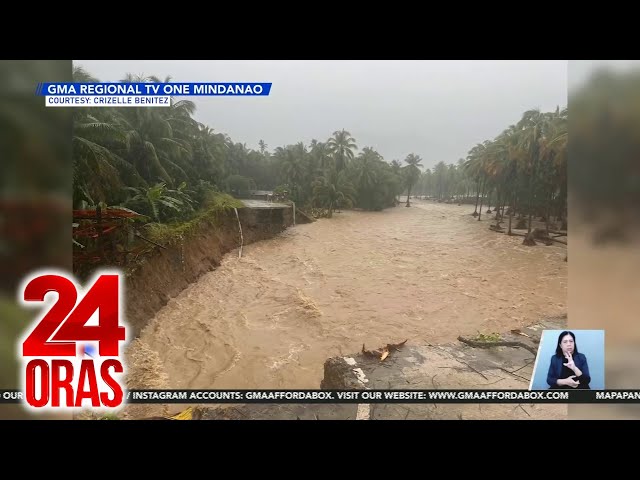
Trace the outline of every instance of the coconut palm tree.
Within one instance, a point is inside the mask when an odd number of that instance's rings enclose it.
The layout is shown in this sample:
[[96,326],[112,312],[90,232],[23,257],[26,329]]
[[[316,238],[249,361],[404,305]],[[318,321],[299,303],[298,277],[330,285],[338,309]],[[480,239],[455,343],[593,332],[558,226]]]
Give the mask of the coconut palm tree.
[[545,214],[547,233],[549,230],[551,211],[555,203],[558,220],[562,218],[566,207],[567,177],[567,168],[568,126],[567,109],[561,111],[558,107],[555,112],[548,115],[549,121],[545,135],[541,142],[540,156],[542,168],[542,181],[546,187],[545,197],[546,201]]
[[126,152],[124,132],[116,124],[96,118],[84,109],[79,109],[75,114],[72,139],[74,174],[74,204],[78,205],[81,200],[93,205],[102,202],[110,204],[118,201],[119,193],[124,186],[144,187],[148,184],[138,173],[134,166],[115,153],[114,146],[120,143]]
[[405,180],[407,188],[407,198],[406,207],[410,207],[410,200],[411,188],[413,187],[420,177],[420,170],[422,159],[417,154],[411,153],[404,159],[408,166],[405,166]]
[[377,186],[378,178],[379,165],[382,160],[381,155],[370,147],[365,147],[352,164],[350,173],[354,184],[358,191],[359,205],[366,209],[372,209],[376,202],[374,198],[378,192]]
[[157,223],[167,219],[170,214],[167,210],[171,211],[175,214],[180,213],[185,208],[189,208],[190,204],[185,202],[184,194],[181,190],[177,192],[182,198],[176,198],[176,191],[169,191],[164,183],[160,183],[148,188],[136,188],[130,187],[126,188],[134,195],[124,204],[134,207],[138,211],[152,217]]
[[259,144],[260,154],[264,156],[267,151],[267,144],[266,144],[263,139],[259,140]]
[[520,142],[520,146],[526,155],[522,157],[525,162],[525,171],[529,177],[528,194],[528,234],[531,234],[532,223],[534,191],[537,182],[538,168],[540,161],[541,144],[549,121],[548,117],[538,109],[534,109],[524,113],[518,125],[522,130],[519,138]]
[[302,152],[299,147],[289,146],[287,148],[277,147],[275,154],[279,161],[280,165],[281,173],[286,182],[289,185],[291,196],[298,203],[300,196],[300,188],[303,184],[305,173],[302,163],[303,159],[299,157]]
[[469,152],[465,164],[465,172],[468,177],[475,179],[476,189],[476,196],[475,209],[472,215],[474,217],[478,216],[478,205],[484,178],[483,175],[483,165],[484,157],[488,142],[476,144]]
[[313,191],[314,199],[324,206],[328,211],[328,217],[331,218],[335,208],[340,207],[350,207],[354,204],[355,190],[351,183],[347,181],[346,172],[338,172],[334,169],[326,171],[324,176],[320,177],[313,182]]
[[332,136],[327,142],[327,144],[329,151],[334,157],[335,167],[338,172],[342,171],[354,157],[354,152],[357,148],[356,141],[351,135],[351,133],[343,129],[340,131],[335,131]]

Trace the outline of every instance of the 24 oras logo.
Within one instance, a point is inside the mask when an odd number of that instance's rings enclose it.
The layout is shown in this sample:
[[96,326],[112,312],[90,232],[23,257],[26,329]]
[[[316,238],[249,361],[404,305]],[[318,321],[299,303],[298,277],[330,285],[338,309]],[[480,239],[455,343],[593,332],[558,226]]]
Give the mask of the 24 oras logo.
[[122,301],[124,297],[120,273],[112,270],[103,270],[94,275],[84,288],[71,276],[64,272],[48,270],[26,277],[19,291],[19,302],[26,307],[39,306],[43,309],[23,335],[18,344],[18,355],[22,362],[22,385],[25,405],[33,409],[104,408],[116,408],[122,406],[124,398],[123,388],[124,365],[121,359],[121,344],[126,341],[126,328],[122,313],[123,309]]

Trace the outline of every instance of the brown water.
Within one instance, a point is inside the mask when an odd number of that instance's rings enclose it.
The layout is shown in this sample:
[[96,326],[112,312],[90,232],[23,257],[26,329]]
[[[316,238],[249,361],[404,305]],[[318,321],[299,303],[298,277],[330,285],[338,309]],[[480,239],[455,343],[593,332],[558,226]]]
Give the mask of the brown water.
[[458,335],[501,332],[566,312],[567,276],[566,247],[561,245],[528,247],[521,245],[523,237],[510,237],[488,231],[489,215],[480,222],[469,215],[474,207],[415,201],[412,208],[397,207],[381,212],[343,212],[311,224],[295,226],[273,239],[245,246],[240,260],[236,251],[227,255],[218,269],[205,275],[162,309],[141,335],[141,339],[160,354],[172,388],[319,388],[325,359],[359,351],[365,343],[368,349],[405,340],[417,344],[454,341]]

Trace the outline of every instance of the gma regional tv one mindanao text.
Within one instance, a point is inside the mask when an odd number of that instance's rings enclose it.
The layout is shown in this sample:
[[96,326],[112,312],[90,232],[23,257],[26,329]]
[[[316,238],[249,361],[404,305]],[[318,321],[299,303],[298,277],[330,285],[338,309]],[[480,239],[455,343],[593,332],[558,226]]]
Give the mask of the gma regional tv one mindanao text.
[[104,83],[43,83],[36,86],[36,94],[45,97],[45,103],[47,107],[149,107],[153,106],[166,107],[171,107],[171,98],[177,96],[268,96],[271,89],[271,83]]
[[[9,418],[138,419],[194,420],[215,419],[563,419],[587,412],[629,412],[640,394],[631,371],[640,333],[615,328],[621,311],[605,309],[604,302],[625,290],[602,291],[600,306],[587,308],[567,295],[571,268],[577,273],[573,286],[590,277],[580,266],[590,251],[624,236],[618,226],[633,223],[621,198],[607,211],[606,192],[635,192],[633,174],[606,185],[622,159],[614,156],[637,148],[605,148],[590,129],[605,117],[592,118],[592,102],[604,102],[622,84],[605,75],[568,96],[569,61],[124,61],[77,60],[65,62],[13,62],[0,79],[9,79],[0,153],[0,308],[4,341],[0,341],[0,416]],[[623,271],[630,266],[607,249],[607,261],[588,263],[604,273],[614,264]],[[580,228],[581,219],[595,211],[608,225]],[[569,121],[575,128],[575,141],[590,144],[569,155]],[[618,100],[617,118],[640,118],[628,111],[634,103]],[[606,167],[596,165],[594,150],[615,157]],[[615,347],[624,338],[627,351]]]

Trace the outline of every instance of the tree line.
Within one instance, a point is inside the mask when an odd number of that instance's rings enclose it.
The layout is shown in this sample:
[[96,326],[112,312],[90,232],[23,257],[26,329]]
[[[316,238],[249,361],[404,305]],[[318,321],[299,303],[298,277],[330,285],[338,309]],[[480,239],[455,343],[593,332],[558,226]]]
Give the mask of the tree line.
[[481,218],[483,202],[495,207],[497,220],[504,218],[506,206],[508,212],[527,217],[525,224],[530,232],[532,216],[540,217],[546,222],[548,231],[550,218],[554,216],[562,228],[566,229],[567,207],[567,162],[568,114],[566,109],[557,108],[555,112],[527,111],[517,123],[510,126],[495,138],[476,145],[469,151],[466,159],[459,159],[456,164],[447,165],[441,161],[432,169],[427,169],[421,176],[416,189],[416,194],[429,196],[440,201],[455,201],[475,204],[474,216]]
[[[429,195],[440,200],[453,199],[467,201],[475,193],[476,211],[485,199],[503,207],[507,205],[522,213],[563,216],[566,208],[566,110],[544,113],[535,110],[525,113],[521,120],[496,138],[473,147],[466,158],[451,166],[442,162],[422,173],[422,158],[411,152],[404,159],[388,162],[372,147],[359,148],[351,133],[345,129],[337,130],[325,141],[313,140],[307,145],[301,142],[272,149],[261,139],[257,151],[193,119],[196,104],[187,100],[174,101],[168,108],[74,108],[73,156],[74,162],[74,203],[75,207],[101,204],[125,206],[148,216],[158,223],[186,220],[205,205],[213,192],[239,193],[254,189],[275,191],[294,201],[301,208],[322,208],[330,217],[335,209],[356,207],[368,210],[378,210],[397,205],[399,195],[406,194],[408,207],[411,195]],[[74,67],[74,82],[99,81],[80,67]],[[157,77],[128,75],[123,82],[161,82]]]

